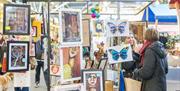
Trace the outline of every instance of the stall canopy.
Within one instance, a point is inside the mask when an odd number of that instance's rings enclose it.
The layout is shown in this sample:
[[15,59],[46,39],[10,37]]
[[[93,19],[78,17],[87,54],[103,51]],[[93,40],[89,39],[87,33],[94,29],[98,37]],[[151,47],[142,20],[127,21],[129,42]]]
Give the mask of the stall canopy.
[[157,19],[159,23],[177,23],[177,20],[176,11],[172,9],[169,9],[169,8],[168,4],[160,4],[158,5],[151,5],[147,8],[149,9],[147,10],[145,10],[142,21],[146,21],[146,16],[147,18],[146,14],[148,10],[148,23],[149,22],[155,22],[156,20]]

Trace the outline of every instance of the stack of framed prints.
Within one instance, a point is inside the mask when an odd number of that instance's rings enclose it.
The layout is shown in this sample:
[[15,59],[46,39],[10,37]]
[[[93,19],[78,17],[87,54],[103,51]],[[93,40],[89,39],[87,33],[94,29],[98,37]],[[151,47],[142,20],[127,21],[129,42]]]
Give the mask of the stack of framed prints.
[[[59,12],[60,25],[60,29],[59,33],[60,37],[60,57],[61,77],[61,81],[62,83],[65,82],[77,80],[80,80],[81,78],[82,58],[82,47],[83,43],[82,21],[82,15],[80,10],[70,9],[61,9]],[[87,23],[87,28],[88,26],[88,21]],[[89,31],[87,30],[86,32],[88,33]],[[89,45],[87,42],[86,45]],[[89,40],[88,37],[87,40]]]

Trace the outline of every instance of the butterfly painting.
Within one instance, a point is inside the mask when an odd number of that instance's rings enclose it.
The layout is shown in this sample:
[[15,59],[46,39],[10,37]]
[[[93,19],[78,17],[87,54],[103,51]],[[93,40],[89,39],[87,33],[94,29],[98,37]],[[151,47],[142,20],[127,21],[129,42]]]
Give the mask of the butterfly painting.
[[115,63],[121,62],[132,61],[133,60],[132,57],[132,50],[130,45],[127,46],[126,44],[126,46],[124,45],[120,46],[115,46],[108,49],[108,56],[109,62],[110,64]]
[[113,36],[128,36],[129,30],[129,23],[125,21],[109,21],[105,24],[107,25],[106,28],[107,26],[107,30],[108,32],[109,30],[108,35]]

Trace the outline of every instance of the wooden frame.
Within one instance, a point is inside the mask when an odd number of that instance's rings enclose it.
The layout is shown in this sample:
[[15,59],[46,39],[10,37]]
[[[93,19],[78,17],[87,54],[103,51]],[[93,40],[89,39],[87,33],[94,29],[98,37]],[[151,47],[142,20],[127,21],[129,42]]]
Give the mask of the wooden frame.
[[8,72],[15,72],[24,71],[28,71],[29,67],[29,42],[23,41],[8,41],[7,44],[8,44],[7,55],[7,68]]
[[29,35],[30,33],[30,5],[25,5],[5,4],[4,7],[4,15],[3,22],[4,20],[3,25],[3,34],[10,35]]
[[[101,70],[94,70],[90,69],[92,70],[82,70],[82,75],[81,75],[82,77],[82,81],[84,85],[85,91],[92,91],[89,89],[93,89],[97,91],[105,91],[105,89],[104,84],[105,86],[104,81],[105,83],[104,78],[104,72]],[[88,79],[87,77],[88,75]],[[92,86],[89,86],[90,85]]]

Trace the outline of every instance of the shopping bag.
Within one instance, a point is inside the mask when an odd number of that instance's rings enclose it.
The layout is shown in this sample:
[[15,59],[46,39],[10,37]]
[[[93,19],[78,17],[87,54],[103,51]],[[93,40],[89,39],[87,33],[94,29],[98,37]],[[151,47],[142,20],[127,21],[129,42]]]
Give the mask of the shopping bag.
[[124,78],[125,82],[125,85],[126,91],[141,91],[141,84],[143,84],[139,81],[129,78]]

